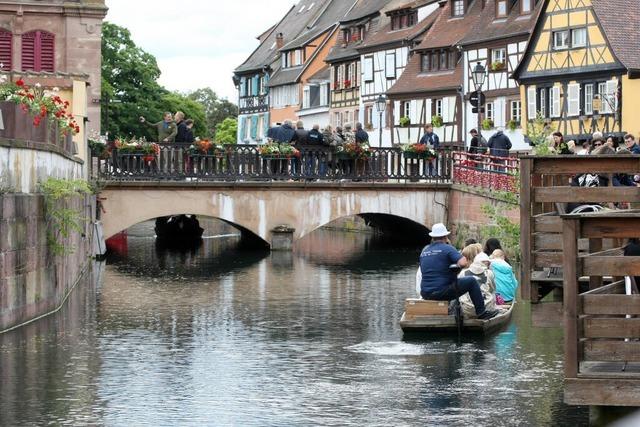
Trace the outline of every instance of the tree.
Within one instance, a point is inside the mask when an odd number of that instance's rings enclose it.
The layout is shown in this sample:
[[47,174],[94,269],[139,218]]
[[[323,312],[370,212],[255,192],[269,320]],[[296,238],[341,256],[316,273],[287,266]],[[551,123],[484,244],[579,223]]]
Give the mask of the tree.
[[235,144],[237,141],[237,129],[238,123],[236,118],[227,117],[217,128],[216,137],[216,142],[224,144]]
[[157,137],[150,134],[149,129],[141,125],[138,120],[139,115],[144,115],[151,120],[160,119],[163,111],[161,99],[168,92],[156,82],[161,73],[154,56],[137,47],[131,38],[130,30],[105,21],[103,26],[102,49],[102,100],[103,104],[102,115],[102,128],[113,136],[126,136],[130,135],[145,136],[151,140]]
[[207,129],[211,131],[216,128],[228,118],[236,118],[238,115],[238,107],[234,104],[226,99],[219,98],[215,92],[210,88],[203,88],[192,92],[187,95],[189,99],[193,100],[201,104],[204,108],[207,120]]

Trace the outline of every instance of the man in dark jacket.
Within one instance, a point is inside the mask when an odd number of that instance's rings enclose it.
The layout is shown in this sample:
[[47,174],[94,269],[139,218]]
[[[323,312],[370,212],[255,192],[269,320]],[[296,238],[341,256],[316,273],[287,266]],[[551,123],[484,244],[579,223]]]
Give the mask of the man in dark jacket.
[[[488,142],[488,146],[490,150],[490,155],[496,157],[504,158],[509,156],[509,151],[512,147],[512,144],[510,140],[504,133],[502,129],[499,129],[495,134],[491,136]],[[505,163],[505,159],[495,159],[495,158],[490,161],[496,165],[501,165]],[[501,166],[494,166],[495,170],[499,172],[504,172],[505,168]]]
[[272,139],[274,142],[283,143],[291,143],[296,136],[296,132],[293,128],[291,120],[286,120],[283,125],[273,127],[268,130],[267,137]]
[[624,136],[625,144],[626,148],[632,153],[630,154],[640,154],[640,147],[636,142],[635,136],[631,134],[628,134]]
[[[422,137],[419,142],[421,144],[426,145],[435,150],[439,148],[440,143],[438,135],[433,132],[433,125],[429,123],[425,127],[425,133]],[[438,168],[438,163],[437,158],[430,161],[428,166],[429,176],[434,176],[434,168],[437,172]]]
[[320,130],[320,126],[316,123],[308,134],[308,143],[313,152],[307,161],[309,170],[316,170],[315,164],[318,165],[317,169],[320,176],[324,176],[326,172],[327,154],[323,148],[324,144],[324,138]]
[[356,130],[355,137],[356,143],[361,144],[369,144],[369,136],[367,132],[363,129],[363,127],[362,123],[358,122],[357,124],[356,122]]

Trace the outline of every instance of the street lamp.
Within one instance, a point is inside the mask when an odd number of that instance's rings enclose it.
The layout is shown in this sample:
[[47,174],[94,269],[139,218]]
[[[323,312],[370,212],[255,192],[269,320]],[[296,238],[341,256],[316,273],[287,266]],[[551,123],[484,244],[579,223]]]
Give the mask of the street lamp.
[[383,125],[382,118],[383,114],[386,110],[387,104],[387,99],[385,95],[381,94],[376,101],[375,106],[376,104],[376,110],[378,111],[379,115],[379,126],[380,130],[379,137],[379,146],[381,149],[382,145]]
[[[477,129],[479,137],[481,137],[482,121],[482,117],[481,113],[482,109],[482,88],[487,77],[486,72],[486,68],[481,64],[482,63],[478,61],[472,72],[472,78],[477,94],[478,103],[477,104]],[[480,141],[478,139],[478,144]]]

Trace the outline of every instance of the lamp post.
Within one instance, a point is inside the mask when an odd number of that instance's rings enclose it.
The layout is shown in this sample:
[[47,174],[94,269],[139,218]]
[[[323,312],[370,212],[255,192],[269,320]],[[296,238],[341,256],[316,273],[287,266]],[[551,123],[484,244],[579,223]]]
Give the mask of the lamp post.
[[486,68],[481,64],[482,63],[478,61],[472,72],[472,78],[475,89],[477,93],[477,97],[478,101],[477,106],[477,129],[479,137],[481,137],[482,121],[482,117],[481,113],[483,105],[481,101],[482,99],[482,88],[484,84],[486,77]]
[[385,94],[381,94],[376,101],[376,109],[379,114],[379,146],[381,149],[382,145],[383,127],[382,116],[386,109],[387,105],[387,99]]

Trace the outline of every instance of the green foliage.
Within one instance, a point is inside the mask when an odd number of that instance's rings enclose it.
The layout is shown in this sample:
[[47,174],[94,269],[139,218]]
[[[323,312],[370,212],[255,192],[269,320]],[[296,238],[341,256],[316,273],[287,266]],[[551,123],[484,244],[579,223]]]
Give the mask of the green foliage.
[[507,124],[507,128],[511,131],[515,131],[518,128],[519,124],[520,123],[515,120],[511,119]]
[[216,142],[222,144],[235,144],[237,141],[237,130],[238,124],[237,119],[233,118],[227,118],[218,126],[216,134]]
[[433,115],[432,118],[431,123],[434,128],[439,128],[443,126],[443,119],[442,117],[438,115]]
[[500,240],[503,247],[508,251],[508,256],[516,262],[519,262],[521,256],[520,247],[520,227],[519,223],[510,220],[505,214],[506,210],[514,207],[509,203],[504,203],[498,202],[495,206],[491,204],[483,204],[482,209],[483,213],[489,217],[490,223],[480,227],[480,234],[485,237],[494,237]]
[[494,128],[494,124],[493,120],[489,119],[483,119],[481,124],[483,130],[490,130]]
[[75,248],[66,245],[65,242],[72,232],[82,232],[82,223],[83,219],[80,212],[75,209],[67,207],[69,202],[72,198],[91,193],[89,186],[86,181],[76,180],[66,180],[50,178],[39,186],[44,195],[45,203],[45,216],[47,219],[47,240],[49,248],[55,256],[60,256],[70,254],[74,252]]
[[549,137],[551,133],[551,130],[542,115],[538,113],[536,119],[528,123],[527,130],[527,135],[533,147],[534,154],[543,156],[553,154],[553,152],[549,143]]
[[188,98],[203,106],[206,117],[206,135],[210,136],[213,132],[226,118],[236,118],[238,115],[238,107],[234,104],[226,99],[222,99],[210,88],[202,88],[187,94]]
[[401,127],[408,127],[411,123],[410,117],[404,116],[399,119],[399,123]]

